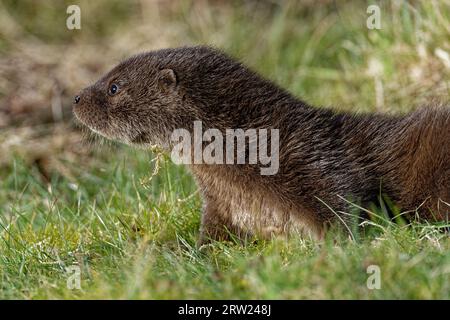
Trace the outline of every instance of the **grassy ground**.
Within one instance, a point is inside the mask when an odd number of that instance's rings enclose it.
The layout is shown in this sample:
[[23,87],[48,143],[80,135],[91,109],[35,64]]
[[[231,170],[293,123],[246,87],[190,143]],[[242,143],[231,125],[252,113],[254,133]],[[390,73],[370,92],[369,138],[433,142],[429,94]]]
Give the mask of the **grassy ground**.
[[[0,128],[0,298],[42,299],[53,298],[248,298],[289,299],[312,298],[428,298],[450,299],[450,239],[438,226],[413,224],[408,226],[376,221],[353,240],[342,237],[337,230],[322,244],[305,239],[293,238],[288,241],[280,239],[249,244],[216,243],[202,251],[194,247],[199,228],[201,201],[192,178],[184,168],[165,160],[157,175],[150,179],[155,163],[150,152],[113,145],[92,145],[81,139],[70,123],[70,113],[41,124],[17,116]],[[257,70],[311,103],[355,111],[406,112],[435,97],[448,100],[450,89],[450,6],[448,1],[404,2],[382,1],[382,30],[366,29],[367,5],[361,2],[322,1],[322,6],[286,2],[282,7],[269,2],[258,3],[185,2],[169,7],[139,0],[124,9],[116,2],[79,2],[87,17],[82,22],[82,29],[75,34],[57,26],[65,23],[65,3],[27,9],[23,2],[5,1],[0,3],[2,19],[0,43],[1,58],[0,111],[32,105],[45,111],[52,105],[56,85],[63,110],[70,106],[71,95],[120,59],[137,51],[159,47],[198,43],[214,44],[237,56]],[[372,265],[380,267],[381,289],[369,290],[367,268]],[[70,266],[81,267],[81,290],[67,288]],[[13,60],[24,61],[19,71],[8,68]],[[62,51],[67,59],[59,59]]]

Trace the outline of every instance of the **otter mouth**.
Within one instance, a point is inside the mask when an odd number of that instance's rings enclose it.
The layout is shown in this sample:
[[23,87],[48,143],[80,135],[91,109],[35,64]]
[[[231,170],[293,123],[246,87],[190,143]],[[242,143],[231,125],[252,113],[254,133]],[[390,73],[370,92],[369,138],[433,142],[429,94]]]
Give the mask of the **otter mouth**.
[[87,123],[85,122],[77,111],[77,109],[75,106],[72,110],[72,114],[73,114],[76,125],[80,127],[84,127],[86,128],[91,129]]
[[80,126],[86,127],[91,130],[94,131],[96,131],[96,129],[91,125],[89,123],[84,117],[77,106],[76,105],[73,109],[73,114],[76,121]]
[[87,128],[88,129],[94,133],[100,136],[104,137],[108,139],[112,139],[105,131],[105,126],[101,127],[99,124],[100,121],[97,119],[92,119],[85,113],[87,112],[82,112],[80,111],[78,106],[74,106],[73,111],[74,117],[76,121],[75,122],[81,127]]

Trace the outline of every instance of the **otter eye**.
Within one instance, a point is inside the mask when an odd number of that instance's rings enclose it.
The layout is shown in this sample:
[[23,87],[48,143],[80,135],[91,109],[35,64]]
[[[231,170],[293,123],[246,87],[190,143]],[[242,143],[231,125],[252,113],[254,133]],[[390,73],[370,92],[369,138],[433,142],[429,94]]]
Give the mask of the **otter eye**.
[[118,87],[116,84],[112,84],[109,89],[109,94],[112,95],[116,94],[117,93],[119,88]]

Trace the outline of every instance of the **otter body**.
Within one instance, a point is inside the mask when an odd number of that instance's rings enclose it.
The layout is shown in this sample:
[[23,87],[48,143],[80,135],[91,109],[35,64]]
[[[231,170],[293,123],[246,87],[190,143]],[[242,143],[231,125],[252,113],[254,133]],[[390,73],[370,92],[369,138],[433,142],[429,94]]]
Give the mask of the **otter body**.
[[365,207],[378,203],[380,195],[387,197],[411,217],[419,215],[421,219],[445,221],[450,212],[450,109],[444,105],[423,108],[404,116],[390,116],[374,114],[354,115],[310,106],[219,51],[206,47],[189,47],[154,51],[135,56],[118,65],[96,83],[85,89],[77,96],[74,111],[77,118],[94,131],[108,138],[134,145],[145,146],[157,144],[169,151],[173,146],[170,136],[176,128],[193,132],[193,121],[201,121],[205,129],[215,129],[225,134],[227,129],[279,129],[279,169],[274,175],[261,175],[257,164],[189,164],[190,168],[201,190],[204,203],[200,241],[229,239],[230,232],[239,236],[258,235],[265,237],[275,234],[287,234],[296,230],[321,238],[329,225],[348,221],[353,207],[349,201]]

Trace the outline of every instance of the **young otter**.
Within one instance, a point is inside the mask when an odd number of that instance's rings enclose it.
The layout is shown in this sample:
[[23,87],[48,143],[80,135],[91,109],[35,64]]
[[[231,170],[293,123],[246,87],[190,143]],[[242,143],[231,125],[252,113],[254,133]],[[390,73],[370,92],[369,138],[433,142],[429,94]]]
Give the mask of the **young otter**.
[[80,121],[94,131],[108,138],[134,145],[146,146],[156,144],[167,150],[174,146],[170,138],[173,131],[181,128],[193,132],[193,121],[201,121],[205,129],[214,128],[224,133],[228,128],[255,129],[279,129],[279,169],[275,175],[261,175],[255,164],[193,164],[189,165],[201,191],[204,203],[200,242],[228,239],[229,234],[269,236],[273,234],[286,234],[293,230],[304,230],[321,238],[329,225],[348,221],[351,208],[347,199],[364,207],[377,202],[380,194],[387,195],[399,208],[423,219],[432,220],[447,220],[450,210],[450,109],[444,106],[423,108],[406,116],[366,115],[354,115],[310,106],[217,50],[201,46],[159,50],[137,55],[119,64],[96,83],[86,88],[75,98],[74,113]]

